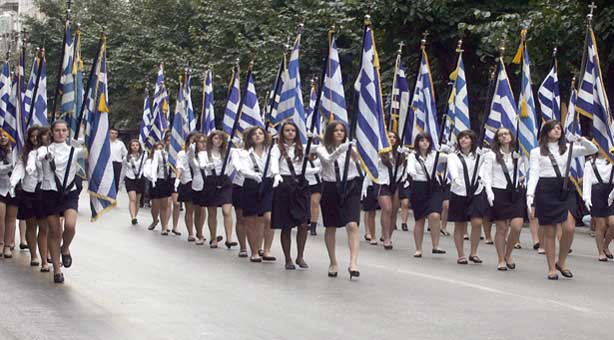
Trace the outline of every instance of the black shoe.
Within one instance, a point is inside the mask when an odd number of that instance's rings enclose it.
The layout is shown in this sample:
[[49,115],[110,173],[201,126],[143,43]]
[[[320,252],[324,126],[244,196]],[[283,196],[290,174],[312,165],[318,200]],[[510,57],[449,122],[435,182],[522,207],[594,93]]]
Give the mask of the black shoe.
[[408,227],[406,223],[402,223],[401,227],[402,231],[408,231]]
[[357,270],[351,270],[349,267],[348,270],[350,276],[350,280],[352,280],[353,277],[357,277],[356,278],[360,277],[360,272]]
[[317,227],[317,223],[311,223],[310,226],[310,235],[313,236],[317,236],[317,230],[316,232]]
[[258,263],[262,262],[262,258],[258,257],[252,257],[251,259],[250,257],[250,262],[257,263]]
[[156,221],[153,221],[147,229],[151,231],[154,230],[157,225],[159,221],[155,220]]
[[573,273],[568,269],[564,269],[557,263],[556,262],[555,267],[564,277],[569,278],[573,278]]
[[46,273],[50,272],[50,269],[48,265],[46,266],[48,267],[41,267],[40,272],[42,273]]
[[177,236],[181,236],[181,232],[178,232],[174,230],[172,230],[172,233]]
[[458,259],[457,260],[457,264],[463,265],[467,265],[468,263],[467,259],[463,257]]
[[571,248],[568,250],[568,254],[571,254],[573,251]]
[[338,273],[336,272],[330,272],[329,270],[328,275],[328,277],[334,278],[338,276]]
[[446,251],[441,249],[432,249],[432,254],[446,254]]
[[238,255],[238,257],[243,258],[244,258],[248,257],[248,254],[246,250],[241,250]]
[[135,218],[134,217],[131,221],[132,225],[134,225],[138,224],[138,220]]
[[23,250],[28,249],[28,245],[23,243],[20,243],[19,246],[20,250]]
[[35,267],[39,266],[41,264],[36,260],[32,261],[30,261],[30,266]]
[[611,254],[606,254],[608,253],[605,254],[606,258],[607,258],[611,260],[614,259],[614,256]]
[[231,249],[233,247],[238,245],[238,243],[236,242],[225,242],[225,247],[226,245],[227,249]]
[[515,270],[516,268],[516,264],[512,262],[513,263],[506,263],[507,268],[512,269],[510,270]]
[[549,275],[547,276],[548,280],[558,280],[559,278],[558,274],[553,274],[555,275]]
[[223,237],[221,236],[217,236],[216,238],[217,242],[221,242],[223,239]]
[[63,273],[57,273],[59,274],[54,274],[54,283],[64,283],[64,278]]
[[162,231],[161,234],[161,236],[168,236],[169,235],[168,231]]
[[272,256],[264,256],[262,257],[263,261],[266,261],[271,262],[276,261],[276,257]]
[[507,266],[498,266],[497,269],[499,271],[506,271],[508,270]]
[[469,256],[468,260],[477,264],[481,264],[483,261],[476,255],[474,256]]
[[61,259],[63,267],[68,268],[70,268],[72,265],[72,258],[70,254],[61,254]]
[[389,245],[383,245],[384,249],[387,250],[391,250],[393,249],[393,245],[391,244]]
[[540,242],[538,242],[534,244],[533,247],[534,250],[538,250],[540,247]]
[[264,251],[261,249],[258,250],[258,254],[260,257],[264,256]]
[[285,269],[288,270],[295,270],[296,268],[296,266],[292,263],[288,263],[285,265]]

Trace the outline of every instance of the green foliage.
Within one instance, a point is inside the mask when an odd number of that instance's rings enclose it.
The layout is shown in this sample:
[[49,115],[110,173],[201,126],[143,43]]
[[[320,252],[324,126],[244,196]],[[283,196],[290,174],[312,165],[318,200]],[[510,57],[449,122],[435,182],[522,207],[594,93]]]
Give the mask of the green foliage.
[[[524,27],[528,28],[528,46],[531,57],[533,83],[535,92],[551,65],[552,48],[557,47],[562,91],[565,97],[572,77],[580,68],[588,7],[587,0],[485,0],[378,0],[372,1],[350,0],[156,0],[84,0],[78,2],[72,11],[73,21],[82,23],[84,58],[91,63],[100,33],[104,30],[108,33],[108,60],[112,119],[121,127],[135,126],[140,119],[143,91],[147,81],[154,81],[158,64],[164,61],[167,86],[173,97],[178,85],[178,76],[187,65],[194,75],[192,94],[196,112],[200,113],[202,73],[209,67],[213,69],[217,115],[221,119],[232,68],[238,58],[243,75],[249,62],[253,61],[257,90],[263,101],[272,83],[286,44],[292,44],[299,23],[304,23],[301,54],[301,70],[305,96],[308,92],[309,79],[320,73],[327,46],[327,32],[331,25],[336,25],[347,99],[358,67],[363,15],[369,12],[372,17],[381,61],[384,95],[388,95],[399,41],[405,43],[403,58],[411,82],[418,68],[420,40],[424,31],[429,31],[427,51],[429,55],[440,108],[445,105],[449,73],[454,69],[456,57],[454,52],[459,36],[463,37],[470,96],[470,106],[474,127],[483,111],[489,72],[502,44],[506,47],[505,60],[510,62],[519,43],[519,32]],[[44,15],[42,20],[29,20],[32,46],[46,46],[49,74],[49,98],[53,98],[61,46],[65,12],[65,1],[39,0],[39,8]],[[602,65],[609,89],[613,87],[614,35],[614,4],[606,0],[596,1],[597,7],[593,26],[599,43]],[[508,66],[514,89],[519,89],[519,66]]]

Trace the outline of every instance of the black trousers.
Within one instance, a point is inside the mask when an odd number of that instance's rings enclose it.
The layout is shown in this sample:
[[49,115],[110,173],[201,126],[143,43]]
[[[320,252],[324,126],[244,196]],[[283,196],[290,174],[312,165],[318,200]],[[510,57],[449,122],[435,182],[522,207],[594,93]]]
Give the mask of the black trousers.
[[122,162],[112,162],[113,166],[114,178],[114,182],[116,189],[116,194],[119,190],[119,185],[122,167]]

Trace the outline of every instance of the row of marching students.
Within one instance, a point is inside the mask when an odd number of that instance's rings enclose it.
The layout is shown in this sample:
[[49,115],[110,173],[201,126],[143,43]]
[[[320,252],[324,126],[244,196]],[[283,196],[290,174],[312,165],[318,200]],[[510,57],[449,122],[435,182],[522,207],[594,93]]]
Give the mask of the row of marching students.
[[28,129],[22,150],[19,154],[12,150],[8,134],[4,130],[0,134],[0,241],[3,258],[12,258],[11,245],[14,242],[16,219],[26,221],[26,237],[31,258],[30,265],[34,267],[40,266],[40,271],[44,273],[50,272],[52,264],[54,282],[59,283],[65,282],[62,267],[67,268],[71,267],[73,261],[70,251],[70,245],[75,235],[79,193],[81,189],[81,179],[77,176],[78,162],[84,155],[84,148],[81,142],[69,139],[69,130],[66,122],[58,120],[49,127],[32,127]]

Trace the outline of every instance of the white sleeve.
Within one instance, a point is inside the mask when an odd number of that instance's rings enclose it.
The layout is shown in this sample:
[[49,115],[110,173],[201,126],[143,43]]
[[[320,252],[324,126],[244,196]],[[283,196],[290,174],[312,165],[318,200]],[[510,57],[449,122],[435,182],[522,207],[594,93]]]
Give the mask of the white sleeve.
[[[23,163],[21,159],[19,159],[16,165],[11,174],[10,179],[10,187],[14,189],[17,185],[23,178],[25,174]],[[32,154],[32,152],[29,153]]]
[[270,162],[270,173],[274,176],[280,173],[279,167],[280,151],[278,145],[274,145],[271,149]]
[[331,153],[330,154],[324,146],[320,146],[316,149],[316,153],[320,160],[325,163],[331,163],[336,160],[339,156],[339,154],[336,150]]
[[540,172],[540,165],[539,161],[540,153],[540,148],[538,147],[533,149],[530,153],[529,170],[529,178],[527,186],[527,196],[534,196],[537,184],[539,180]]
[[26,173],[31,174],[36,170],[37,151],[34,150],[29,152],[25,169]]
[[583,186],[582,189],[583,190],[582,194],[584,201],[590,200],[592,192],[592,183],[594,175],[594,172],[591,165],[591,161],[587,161],[584,166]]
[[415,153],[411,153],[408,155],[407,162],[407,174],[413,178],[416,178],[417,174],[417,170],[416,167],[418,163],[416,158]]
[[599,151],[598,150],[597,146],[590,141],[584,137],[582,137],[579,141],[579,143],[574,143],[572,151],[572,157],[580,157],[590,155],[595,153]]
[[493,178],[492,174],[493,170],[494,158],[497,156],[492,152],[488,152],[484,157],[484,161],[482,167],[482,180],[484,185],[486,189],[490,192],[492,191],[492,182]]

